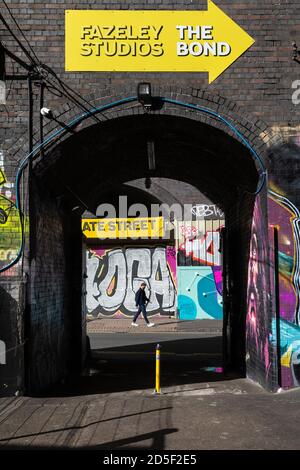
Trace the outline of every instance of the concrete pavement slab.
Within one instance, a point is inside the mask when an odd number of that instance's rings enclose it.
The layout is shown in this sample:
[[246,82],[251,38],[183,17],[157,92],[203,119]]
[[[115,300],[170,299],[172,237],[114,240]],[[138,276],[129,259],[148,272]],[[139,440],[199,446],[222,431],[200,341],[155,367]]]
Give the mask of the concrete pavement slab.
[[203,337],[202,333],[162,333],[164,353],[161,364],[161,379],[162,393],[158,395],[153,394],[155,365],[153,351],[149,352],[156,339],[152,334],[131,335],[119,333],[103,333],[95,335],[92,359],[84,374],[79,378],[73,378],[49,391],[45,397],[20,397],[0,399],[0,450],[11,449],[107,449],[185,450],[205,450],[300,449],[300,390],[271,394],[249,380],[232,374],[225,375],[218,365],[220,360],[220,337]]
[[1,437],[0,449],[17,448],[43,448],[60,449],[64,448],[107,449],[146,449],[150,450],[175,449],[275,449],[299,449],[300,445],[299,427],[300,423],[300,394],[298,390],[272,395],[250,383],[241,394],[235,394],[225,390],[221,393],[198,396],[178,395],[179,390],[173,395],[150,396],[138,395],[108,396],[103,398],[99,395],[77,397],[77,406],[67,397],[57,397],[55,407],[46,400],[43,406],[34,398],[24,401],[23,412],[16,410],[14,420],[10,420],[9,429],[0,424]]

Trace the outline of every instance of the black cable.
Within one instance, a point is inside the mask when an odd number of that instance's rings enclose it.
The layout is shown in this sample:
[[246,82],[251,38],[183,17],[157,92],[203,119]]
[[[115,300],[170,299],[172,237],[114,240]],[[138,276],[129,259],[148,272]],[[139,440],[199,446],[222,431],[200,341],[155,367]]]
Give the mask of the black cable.
[[[50,74],[58,81],[59,85],[63,88],[69,99],[73,100],[74,103],[86,112],[90,110],[91,107],[95,109],[96,108],[84,98],[71,87],[65,83],[57,75],[50,67],[46,65],[41,63],[38,57],[15,19],[8,6],[4,0],[4,3],[18,29],[22,35],[36,59],[36,62],[30,54],[11,29],[4,18],[2,14],[0,14],[0,17],[3,23],[9,32],[16,41],[26,55],[29,59],[33,66],[38,69],[39,74],[41,74],[41,69],[45,70]],[[70,91],[88,105],[88,108],[81,104],[70,95]],[[101,122],[97,117],[98,116],[93,115],[93,117],[98,123]],[[69,92],[66,90],[68,88]]]
[[[97,109],[92,104],[85,99],[82,95],[78,93],[71,87],[62,80],[57,75],[51,68],[46,65],[42,64],[42,68],[46,70],[49,73],[57,80],[60,85],[66,92],[67,94],[66,88],[73,93],[79,98],[86,103],[89,107],[90,108],[85,108],[85,111],[91,110],[90,109],[91,106],[93,109]],[[102,122],[95,116],[94,116],[97,120],[98,122]],[[105,116],[104,116],[105,118],[107,117]]]
[[[14,79],[12,78],[9,85],[8,90],[6,95],[6,99],[7,101],[9,97],[11,92],[13,80]],[[12,76],[13,78],[14,77],[15,73],[15,65],[13,61],[12,62]]]
[[26,37],[19,25],[17,21],[13,15],[10,9],[5,0],[2,0],[12,19],[17,27],[23,38],[26,42],[28,46],[38,63],[39,63],[39,60],[32,47]]
[[[44,96],[45,84],[43,80],[40,84],[40,96],[39,105],[40,111],[44,106]],[[40,120],[39,125],[40,139],[40,143],[43,144],[44,140],[44,133],[43,116],[40,112],[39,114]],[[44,154],[43,147],[41,147],[40,155],[42,158]]]
[[[73,96],[61,85],[61,87],[63,91],[56,86],[49,78],[43,77],[44,82],[49,84],[53,89],[59,92],[64,96],[68,98],[75,104],[85,112],[90,112],[90,107],[88,108],[81,103]],[[97,116],[93,115],[93,119],[98,123],[102,122],[101,121]],[[50,91],[48,87],[46,88]],[[90,103],[86,102],[90,105],[91,107]]]
[[[41,63],[37,57],[35,53],[34,54],[37,59],[38,63],[34,60],[30,54],[15,34],[7,23],[2,14],[0,12],[0,18],[4,25],[20,47],[26,56],[30,61],[33,67],[31,68],[36,68],[40,69],[41,67],[56,78],[62,88],[67,88],[75,94],[80,97],[81,100],[87,103],[89,107],[92,105],[74,90],[63,82],[55,73],[51,68]],[[91,110],[85,107],[76,100],[76,104],[86,112]],[[97,122],[101,122],[95,115],[94,118]],[[29,45],[31,50],[33,49],[26,38],[26,41]],[[73,99],[69,93],[68,98]],[[22,32],[22,36],[25,37],[25,36]],[[20,27],[17,28],[21,31]]]
[[6,21],[1,13],[0,14],[0,18],[2,22],[7,29],[11,35],[15,40],[18,44],[28,59],[29,59],[33,66],[34,66],[38,65],[36,63],[25,47],[23,45],[15,34],[10,27]]

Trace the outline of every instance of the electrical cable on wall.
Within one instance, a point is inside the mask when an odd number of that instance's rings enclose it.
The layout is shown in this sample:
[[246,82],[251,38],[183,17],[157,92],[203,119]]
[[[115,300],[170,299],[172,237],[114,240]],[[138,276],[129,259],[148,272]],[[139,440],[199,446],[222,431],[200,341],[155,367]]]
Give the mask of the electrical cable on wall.
[[[0,14],[0,18],[2,22],[10,34],[15,40],[19,46],[31,63],[31,66],[27,65],[27,70],[31,68],[31,72],[34,73],[42,79],[49,82],[54,89],[55,87],[49,78],[50,73],[58,82],[61,87],[65,91],[62,94],[68,98],[81,109],[87,112],[89,111],[89,108],[84,105],[76,100],[76,98],[69,93],[71,92],[79,98],[84,102],[90,107],[92,103],[90,103],[71,87],[58,77],[56,73],[49,67],[41,62],[35,53],[33,49],[16,20],[9,9],[7,5],[6,6],[14,22],[34,55],[34,58],[29,52],[24,45],[12,30],[1,13]],[[99,119],[95,116],[94,118],[100,123]],[[69,92],[65,90],[67,88]]]
[[5,6],[17,28],[21,34],[35,58],[34,60],[27,51],[27,53],[24,51],[33,63],[34,65],[35,63],[35,60],[39,62],[39,60],[34,50],[30,44],[28,40],[23,32],[14,16],[11,11],[7,3],[6,4],[6,0],[2,0]]
[[231,129],[234,134],[239,138],[250,151],[259,165],[261,173],[259,173],[260,179],[260,183],[258,189],[253,193],[246,191],[250,194],[255,195],[259,194],[263,187],[266,180],[267,171],[265,166],[262,160],[253,147],[250,143],[234,125],[227,119],[222,116],[218,113],[208,108],[202,107],[195,105],[167,98],[161,98],[164,102],[181,106],[195,110],[200,111],[204,113],[214,117],[221,122]]
[[[15,183],[16,191],[16,207],[19,212],[20,221],[21,221],[23,213],[22,214],[20,199],[20,182],[22,173],[30,158],[33,159],[41,148],[43,148],[66,130],[66,127],[71,127],[88,118],[93,116],[93,114],[102,112],[107,110],[130,102],[137,101],[137,96],[128,97],[128,98],[121,99],[94,109],[73,119],[67,124],[56,131],[52,134],[43,142],[39,144],[25,157],[21,161],[17,171]],[[261,192],[266,181],[266,169],[263,162],[250,143],[230,121],[214,111],[207,108],[201,107],[191,104],[167,98],[161,98],[162,102],[170,103],[199,111],[216,118],[230,128],[235,135],[239,138],[250,151],[259,165],[261,170],[260,177],[260,183],[258,189],[252,194],[255,196]],[[24,226],[21,224],[22,231],[21,244],[16,258],[7,265],[0,269],[0,274],[15,265],[19,260],[23,252],[24,240]]]

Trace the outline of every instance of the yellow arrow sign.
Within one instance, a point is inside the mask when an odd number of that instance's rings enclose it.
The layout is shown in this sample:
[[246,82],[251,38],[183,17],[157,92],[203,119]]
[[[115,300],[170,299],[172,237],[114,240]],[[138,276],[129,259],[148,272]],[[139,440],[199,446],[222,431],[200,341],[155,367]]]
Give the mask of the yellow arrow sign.
[[65,67],[67,71],[101,71],[136,72],[140,71],[153,72],[209,72],[209,84],[213,81],[252,45],[254,41],[247,33],[210,0],[208,0],[208,11],[171,11],[79,10],[66,10],[65,15],[66,30],[65,35]]

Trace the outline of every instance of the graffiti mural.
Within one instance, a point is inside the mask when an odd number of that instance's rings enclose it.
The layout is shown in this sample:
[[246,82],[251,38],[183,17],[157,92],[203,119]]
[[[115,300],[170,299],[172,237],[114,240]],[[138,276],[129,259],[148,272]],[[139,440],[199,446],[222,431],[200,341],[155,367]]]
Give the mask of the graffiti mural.
[[179,318],[182,320],[207,319],[212,319],[221,320],[223,316],[221,279],[222,281],[221,268],[199,267],[178,267],[177,270],[179,286],[178,304]]
[[298,211],[291,203],[288,199],[270,191],[268,200],[269,212],[269,219],[272,224],[275,220],[279,230],[279,236],[278,245],[279,251],[278,255],[280,291],[280,316],[286,320],[299,325],[300,316],[299,309],[299,263],[300,259],[299,252],[300,248],[299,241],[300,232],[299,231],[299,225],[300,215]]
[[[3,152],[0,151],[0,267],[6,266],[16,257],[21,244],[21,225],[19,212],[16,207],[14,199],[12,195],[13,184],[7,182],[4,170],[4,157]],[[7,270],[1,274],[1,277],[6,276],[4,277],[16,275],[18,270],[17,265],[12,268]]]
[[272,338],[272,325],[267,314],[269,306],[269,302],[267,294],[268,290],[268,242],[265,221],[263,216],[260,196],[257,196],[255,202],[252,222],[248,271],[247,302],[246,329],[246,357],[248,376],[260,377],[260,382],[265,385],[268,385],[271,364],[270,355],[270,338]]
[[220,236],[221,230],[225,225],[224,220],[199,220],[179,223],[177,228],[178,250],[178,266],[221,266],[220,241]]
[[[280,354],[282,387],[285,388],[292,388],[290,387],[300,386],[300,328],[299,326],[281,318],[280,319]],[[274,319],[273,324],[273,330],[276,331],[276,323]]]
[[[278,251],[279,283],[279,297],[280,335],[281,374],[282,388],[289,388],[300,385],[300,304],[299,300],[300,290],[300,220],[300,213],[293,203],[287,198],[270,189],[268,199],[270,223],[278,226]],[[273,332],[276,333],[276,323],[273,321]]]
[[110,316],[131,316],[136,312],[135,299],[135,293],[143,280],[146,284],[146,291],[150,299],[147,309],[149,315],[163,313],[175,315],[176,305],[176,256],[174,247],[160,247],[112,248],[99,247],[87,250],[86,266],[87,270],[86,289],[86,304],[87,312],[95,317],[99,314]]
[[[224,220],[206,220],[204,221],[197,221],[183,222],[178,225],[178,255],[177,259],[178,265],[178,284],[179,288],[178,303],[179,318],[183,320],[204,319],[212,319],[221,320],[223,316],[222,287],[222,275],[220,245],[220,236],[221,228],[224,227]],[[207,209],[211,206],[204,206],[208,217]]]

